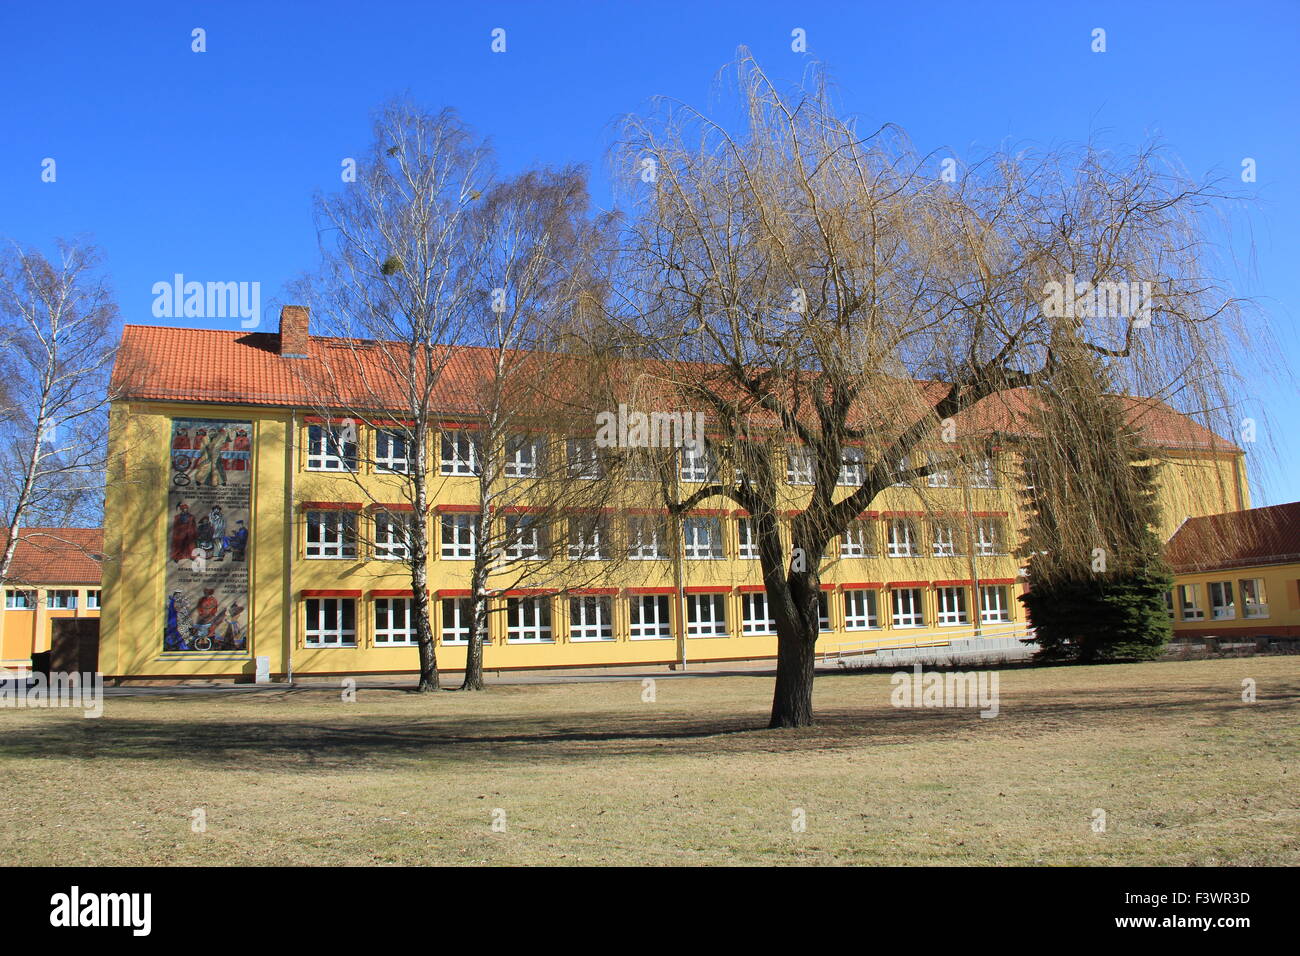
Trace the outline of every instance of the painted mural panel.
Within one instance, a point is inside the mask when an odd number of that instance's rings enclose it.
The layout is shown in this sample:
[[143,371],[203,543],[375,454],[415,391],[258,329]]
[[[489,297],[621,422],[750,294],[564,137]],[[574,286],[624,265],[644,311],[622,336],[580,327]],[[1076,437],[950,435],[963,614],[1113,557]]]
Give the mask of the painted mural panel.
[[251,551],[251,422],[176,417],[171,428],[165,619],[162,649],[167,652],[248,651],[249,558]]

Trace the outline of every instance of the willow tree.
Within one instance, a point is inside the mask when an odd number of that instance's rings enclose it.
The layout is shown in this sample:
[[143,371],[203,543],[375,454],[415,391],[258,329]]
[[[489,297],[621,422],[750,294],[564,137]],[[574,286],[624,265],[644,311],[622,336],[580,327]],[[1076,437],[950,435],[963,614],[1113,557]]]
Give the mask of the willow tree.
[[[1198,216],[1214,195],[1166,170],[1155,148],[1120,157],[1089,147],[1059,153],[995,155],[967,169],[917,155],[897,128],[864,129],[840,114],[823,71],[813,68],[802,85],[783,90],[742,49],[726,114],[742,117],[734,131],[697,109],[665,99],[624,123],[613,163],[628,209],[608,316],[595,335],[618,343],[635,377],[653,378],[656,388],[708,416],[710,451],[726,463],[712,480],[671,503],[678,514],[712,498],[729,499],[753,517],[764,584],[778,633],[778,659],[770,725],[787,728],[811,723],[821,557],[829,544],[889,486],[924,476],[981,447],[988,426],[1022,407],[1052,374],[1061,341],[1075,342],[1105,361],[1118,388],[1137,396],[1173,396],[1180,410],[1209,419],[1224,407],[1223,347],[1237,312],[1204,262]],[[791,512],[788,546],[779,529],[783,512]],[[804,483],[793,488],[783,479],[796,473]]]

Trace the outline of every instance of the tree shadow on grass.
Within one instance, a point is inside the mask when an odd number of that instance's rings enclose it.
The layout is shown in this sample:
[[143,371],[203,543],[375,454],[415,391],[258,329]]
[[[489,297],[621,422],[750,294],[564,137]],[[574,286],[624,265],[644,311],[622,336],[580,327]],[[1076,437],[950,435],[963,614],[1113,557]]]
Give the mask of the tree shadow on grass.
[[167,719],[114,718],[110,709],[102,719],[70,718],[66,712],[43,711],[42,719],[0,728],[0,758],[169,762],[225,769],[295,772],[332,769],[374,772],[422,764],[457,764],[467,768],[615,758],[792,754],[893,746],[958,739],[1018,740],[1080,730],[1135,730],[1162,722],[1225,723],[1245,707],[1281,708],[1292,714],[1300,705],[1295,686],[1247,706],[1220,685],[1152,691],[1130,688],[1061,693],[1051,698],[1003,695],[999,716],[981,719],[977,708],[893,708],[879,694],[861,707],[823,707],[815,727],[799,730],[767,730],[763,714],[678,714],[647,708],[644,712],[598,711],[487,715],[444,714],[420,716],[347,712],[343,703],[337,716],[290,719],[250,710],[246,719],[187,719],[184,711]]

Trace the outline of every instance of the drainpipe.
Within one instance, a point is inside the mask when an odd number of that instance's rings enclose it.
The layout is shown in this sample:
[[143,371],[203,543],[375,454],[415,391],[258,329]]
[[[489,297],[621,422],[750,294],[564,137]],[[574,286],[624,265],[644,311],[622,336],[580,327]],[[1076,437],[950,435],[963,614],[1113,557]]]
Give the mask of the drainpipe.
[[970,479],[968,475],[963,475],[963,501],[967,519],[967,547],[972,585],[972,608],[974,627],[974,636],[978,638],[982,637],[982,614],[975,542],[975,520],[972,510],[972,501],[970,491]]
[[296,407],[291,412],[291,420],[288,438],[288,457],[289,471],[285,513],[287,543],[284,552],[287,565],[284,578],[285,582],[285,599],[290,610],[290,632],[285,636],[287,656],[287,679],[289,686],[293,686],[293,652],[296,636],[299,632],[299,615],[298,602],[294,599],[293,580],[296,555],[296,537],[294,525],[294,505],[296,486]]

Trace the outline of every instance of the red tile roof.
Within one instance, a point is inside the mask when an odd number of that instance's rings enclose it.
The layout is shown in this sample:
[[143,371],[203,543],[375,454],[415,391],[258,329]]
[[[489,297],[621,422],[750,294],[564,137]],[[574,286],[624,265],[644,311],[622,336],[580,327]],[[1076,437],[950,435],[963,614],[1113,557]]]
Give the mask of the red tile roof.
[[[401,394],[385,366],[386,351],[377,344],[314,336],[309,338],[307,359],[280,356],[278,333],[126,325],[113,377],[113,386],[129,400],[216,403],[305,408],[321,407],[322,381],[330,381],[336,408],[375,408],[373,396],[389,391],[392,400],[382,407],[394,412],[402,408]],[[1236,453],[1241,449],[1159,401],[1124,397],[1127,416],[1153,446],[1168,449],[1207,449]],[[434,405],[444,414],[472,415],[477,407],[474,398],[480,384],[489,381],[493,351],[475,346],[455,346],[435,392]],[[979,432],[996,430],[1016,434],[1028,434],[1027,418],[1037,400],[1030,391],[1017,388],[986,398],[961,415]],[[898,426],[902,407],[915,409],[935,403],[948,389],[942,382],[911,382],[911,396],[907,395],[908,383],[900,381],[900,400],[891,417]]]
[[1300,562],[1300,501],[1286,504],[1194,518],[1186,520],[1170,539],[1166,547],[1167,560],[1175,571],[1183,573],[1281,563]]
[[[32,527],[21,529],[6,584],[15,585],[98,585],[102,582],[103,530],[99,528]],[[6,548],[8,532],[0,528],[0,549]]]

